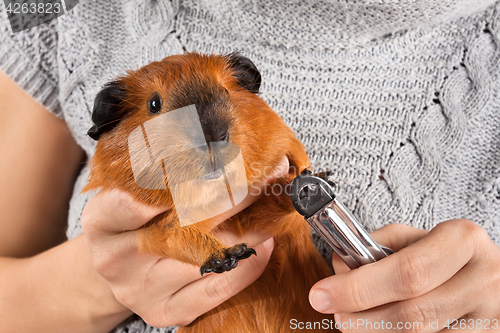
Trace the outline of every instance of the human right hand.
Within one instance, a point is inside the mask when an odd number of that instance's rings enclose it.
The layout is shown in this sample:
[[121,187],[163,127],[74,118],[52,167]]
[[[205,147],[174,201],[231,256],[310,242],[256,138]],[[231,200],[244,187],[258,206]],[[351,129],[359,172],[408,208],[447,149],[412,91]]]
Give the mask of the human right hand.
[[375,263],[351,270],[335,255],[332,260],[336,274],[316,283],[310,294],[310,300],[315,309],[323,313],[335,313],[336,326],[343,332],[374,332],[372,324],[379,325],[378,332],[498,332],[500,319],[500,248],[490,238],[486,231],[473,222],[463,219],[443,221],[429,231],[423,230],[400,224],[387,225],[371,233],[374,240],[398,252]]
[[[199,316],[214,308],[239,292],[255,281],[263,272],[269,260],[274,244],[271,235],[251,233],[241,239],[228,232],[214,234],[228,246],[244,243],[255,249],[258,254],[240,262],[237,268],[222,274],[207,274],[201,278],[199,268],[171,259],[139,253],[137,239],[137,229],[165,210],[165,208],[148,206],[136,201],[126,193],[115,190],[100,192],[88,202],[82,215],[82,227],[86,236],[96,271],[107,280],[117,300],[142,318],[145,322],[154,327],[165,327],[175,325],[186,326]],[[234,210],[220,216],[221,222],[252,204],[258,197],[251,192],[243,202]],[[288,171],[288,161],[285,157],[283,162],[265,182],[279,177]]]

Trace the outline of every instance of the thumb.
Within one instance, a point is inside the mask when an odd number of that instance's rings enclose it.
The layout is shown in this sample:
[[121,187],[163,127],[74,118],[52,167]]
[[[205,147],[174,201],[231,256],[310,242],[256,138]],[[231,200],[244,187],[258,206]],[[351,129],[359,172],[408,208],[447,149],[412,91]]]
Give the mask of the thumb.
[[[183,311],[188,310],[192,315],[188,321],[176,324],[183,326],[187,325],[201,315],[209,311],[240,292],[260,277],[268,263],[274,247],[274,241],[272,237],[264,242],[253,247],[256,251],[258,255],[246,259],[239,262],[237,267],[231,271],[220,274],[211,273],[200,279],[192,283],[187,285],[173,295],[169,301],[169,308],[175,311]],[[171,313],[172,316],[179,318],[186,317],[186,313]]]

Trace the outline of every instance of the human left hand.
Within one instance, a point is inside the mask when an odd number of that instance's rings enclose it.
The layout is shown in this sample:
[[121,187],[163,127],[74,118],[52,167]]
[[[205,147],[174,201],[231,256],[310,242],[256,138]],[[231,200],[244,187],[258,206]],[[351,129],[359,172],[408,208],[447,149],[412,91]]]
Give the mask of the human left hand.
[[312,288],[309,296],[311,304],[317,311],[324,313],[335,313],[336,326],[343,332],[441,332],[449,330],[453,332],[500,332],[500,249],[482,228],[469,220],[451,220],[439,224],[430,231],[426,231],[399,224],[388,225],[370,234],[376,241],[397,251],[396,253],[375,263],[351,270],[334,254],[333,263],[336,274],[318,282]]

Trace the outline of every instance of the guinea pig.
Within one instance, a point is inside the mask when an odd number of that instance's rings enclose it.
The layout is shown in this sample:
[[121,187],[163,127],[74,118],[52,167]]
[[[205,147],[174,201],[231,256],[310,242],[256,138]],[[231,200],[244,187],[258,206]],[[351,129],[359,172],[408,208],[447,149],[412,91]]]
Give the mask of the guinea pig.
[[[96,96],[92,117],[94,124],[88,133],[93,139],[98,140],[95,153],[91,160],[90,180],[83,191],[117,188],[148,204],[171,207],[139,229],[139,249],[146,253],[175,259],[199,267],[201,275],[211,272],[220,273],[233,269],[239,262],[256,253],[244,244],[228,247],[212,235],[217,230],[228,230],[238,235],[253,231],[267,232],[275,237],[275,247],[265,271],[254,283],[230,299],[185,327],[180,327],[178,332],[291,332],[294,323],[309,323],[310,332],[322,332],[326,324],[333,326],[333,315],[324,315],[315,311],[308,302],[308,293],[314,283],[332,274],[330,267],[317,251],[311,239],[311,230],[303,217],[296,212],[286,191],[270,191],[274,186],[284,190],[300,172],[311,167],[304,147],[282,120],[258,95],[261,82],[261,74],[250,60],[236,53],[221,56],[188,53],[168,57],[159,62],[154,62],[109,83]],[[264,194],[251,206],[222,223],[216,224],[213,217],[245,196],[254,182],[263,182],[267,170],[273,170],[284,156],[290,161],[289,173],[268,185]],[[228,207],[228,192],[231,200]]]

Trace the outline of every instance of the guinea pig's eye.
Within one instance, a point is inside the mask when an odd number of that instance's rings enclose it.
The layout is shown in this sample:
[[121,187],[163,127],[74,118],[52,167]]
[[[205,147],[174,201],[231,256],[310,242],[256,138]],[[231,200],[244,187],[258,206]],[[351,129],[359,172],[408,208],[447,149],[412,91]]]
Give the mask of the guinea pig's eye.
[[228,142],[229,136],[229,135],[227,132],[220,135],[222,136],[219,137],[219,141],[223,141]]
[[162,101],[160,95],[157,93],[156,93],[152,95],[148,102],[148,110],[150,113],[157,114],[161,111],[162,105]]

